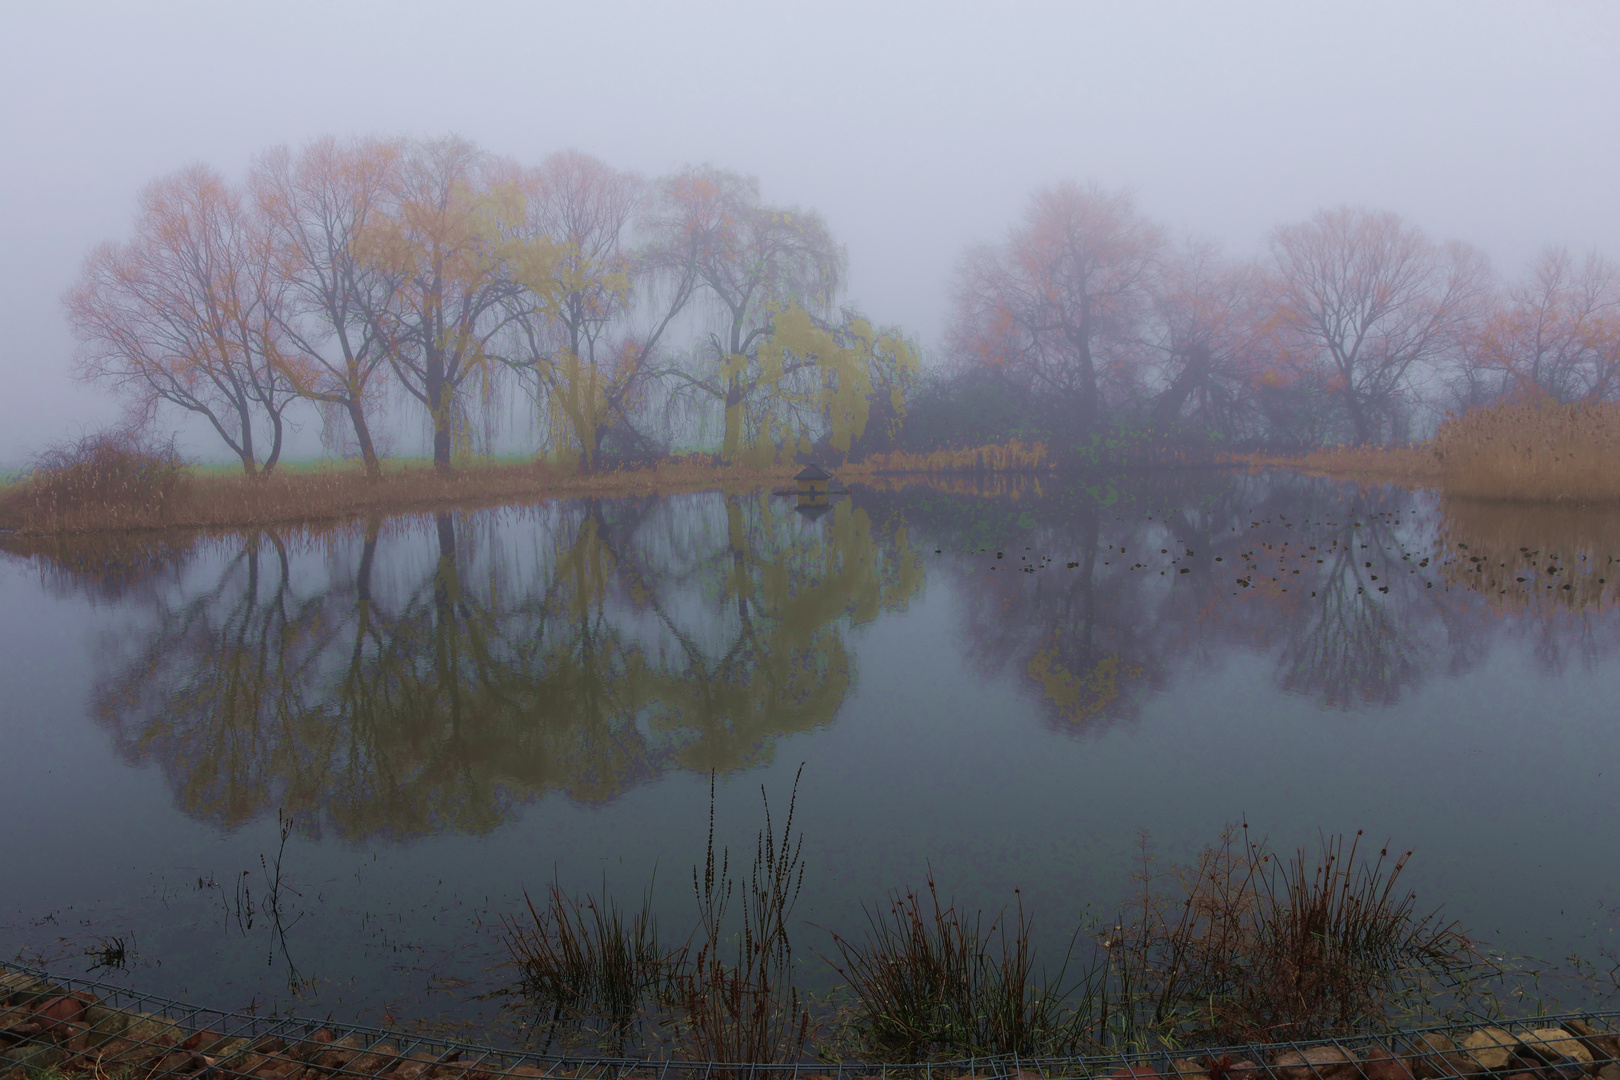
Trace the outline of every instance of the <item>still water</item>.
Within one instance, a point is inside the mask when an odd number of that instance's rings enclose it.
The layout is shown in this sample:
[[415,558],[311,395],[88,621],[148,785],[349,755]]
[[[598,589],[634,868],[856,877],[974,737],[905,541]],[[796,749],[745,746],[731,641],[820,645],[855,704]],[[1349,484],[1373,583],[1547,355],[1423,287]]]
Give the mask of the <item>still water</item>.
[[1162,864],[1188,860],[1240,819],[1284,849],[1355,829],[1415,854],[1407,872],[1423,907],[1438,905],[1494,950],[1559,962],[1576,953],[1614,984],[1620,839],[1614,820],[1620,757],[1620,520],[1599,514],[1448,505],[1432,495],[1272,474],[1181,473],[1103,483],[858,490],[818,516],[763,493],[570,502],[356,523],[340,530],[12,551],[0,559],[0,955],[225,1008],[277,1009],[360,1020],[489,1019],[495,1006],[476,995],[503,985],[501,922],[553,882],[635,903],[649,889],[667,933],[682,936],[693,918],[692,873],[707,840],[711,774],[715,779],[716,838],[746,867],[768,796],[778,826],[802,765],[795,815],[808,873],[796,913],[806,983],[826,984],[827,928],[861,933],[864,907],[931,875],[958,903],[995,912],[1019,895],[1047,949],[1126,902],[1145,845]]

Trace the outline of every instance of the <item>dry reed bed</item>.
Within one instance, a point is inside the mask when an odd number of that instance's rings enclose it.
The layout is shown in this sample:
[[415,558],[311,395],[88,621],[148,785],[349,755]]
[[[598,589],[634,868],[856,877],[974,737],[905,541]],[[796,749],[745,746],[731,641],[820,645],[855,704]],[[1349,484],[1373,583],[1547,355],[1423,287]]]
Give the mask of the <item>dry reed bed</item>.
[[861,471],[888,473],[971,473],[1038,472],[1047,471],[1051,465],[1048,446],[1041,442],[1025,443],[1013,438],[1005,444],[961,449],[946,449],[923,453],[896,451],[871,455],[860,466]]
[[1620,501],[1620,403],[1587,403],[1565,404],[1544,400],[1518,402],[1451,417],[1441,426],[1432,445],[1445,489],[1449,495],[1483,498],[1545,501],[1598,502]]

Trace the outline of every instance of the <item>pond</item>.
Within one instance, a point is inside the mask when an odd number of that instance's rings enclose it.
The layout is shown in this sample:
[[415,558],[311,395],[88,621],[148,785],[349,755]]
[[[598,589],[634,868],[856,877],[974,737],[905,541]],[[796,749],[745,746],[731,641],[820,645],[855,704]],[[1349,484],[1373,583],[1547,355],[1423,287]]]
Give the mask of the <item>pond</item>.
[[650,902],[677,937],[694,921],[693,873],[708,844],[712,776],[716,841],[745,866],[768,807],[779,830],[802,767],[793,815],[806,869],[793,932],[806,986],[828,986],[829,929],[859,935],[889,892],[934,882],[965,909],[1024,906],[1046,951],[1122,910],[1146,850],[1162,865],[1186,862],[1239,821],[1283,851],[1356,830],[1414,856],[1401,880],[1493,949],[1593,975],[1527,993],[1577,995],[1614,989],[1620,832],[1613,827],[1620,754],[1620,522],[1613,515],[1443,503],[1436,495],[1289,475],[1183,471],[1094,483],[1052,480],[859,489],[809,513],[767,493],[585,501],[368,521],[326,531],[16,548],[0,564],[5,659],[0,668],[0,955],[224,1008],[278,1009],[364,1021],[493,1022],[505,970],[500,928],[550,885]]

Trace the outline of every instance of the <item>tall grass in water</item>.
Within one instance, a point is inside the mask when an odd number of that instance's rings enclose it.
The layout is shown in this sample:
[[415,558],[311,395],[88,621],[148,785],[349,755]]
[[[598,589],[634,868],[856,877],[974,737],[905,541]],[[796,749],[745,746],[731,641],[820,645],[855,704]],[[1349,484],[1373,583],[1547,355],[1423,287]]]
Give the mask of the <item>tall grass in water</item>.
[[692,1060],[727,1063],[793,1063],[802,1056],[810,1033],[810,1016],[793,981],[792,954],[788,923],[804,880],[799,841],[791,836],[801,766],[795,781],[780,839],[774,834],[767,797],[764,828],[758,836],[750,878],[741,895],[741,933],[734,932],[727,914],[736,887],[729,870],[729,850],[722,849],[717,862],[714,843],[714,779],[712,774],[708,846],[701,876],[694,866],[693,882],[699,909],[696,952],[680,977],[679,1002],[681,1014],[678,1041],[683,1055]]
[[1301,848],[1290,861],[1277,858],[1264,843],[1249,841],[1246,827],[1231,829],[1192,866],[1170,875],[1177,887],[1157,893],[1150,858],[1144,855],[1141,897],[1133,917],[1110,941],[1110,994],[1115,1003],[1111,1040],[1142,1045],[1156,1041],[1241,1042],[1292,1039],[1388,1028],[1401,1016],[1429,1010],[1437,996],[1464,994],[1483,961],[1467,937],[1436,913],[1418,914],[1415,895],[1398,884],[1411,852],[1390,859],[1387,846],[1374,857],[1363,856],[1359,831],[1347,847],[1342,835],[1323,839],[1314,859]]
[[1447,418],[1432,443],[1440,468],[1444,487],[1448,495],[1499,499],[1590,502],[1620,500],[1620,403],[1563,404],[1550,400],[1529,400],[1510,403]]
[[858,1022],[873,1050],[891,1060],[922,1060],[934,1055],[1029,1054],[1072,1054],[1085,1044],[1096,1002],[1096,972],[1078,989],[1061,985],[1069,957],[1053,979],[1037,972],[1030,942],[1031,927],[1019,897],[1013,922],[1003,913],[984,926],[981,912],[963,917],[953,905],[942,906],[931,874],[927,881],[927,907],[915,891],[891,896],[887,916],[868,911],[868,936],[862,943],[831,934],[842,962],[833,965],[855,996]]
[[563,1025],[591,1030],[599,1047],[622,1053],[628,1042],[642,1042],[651,1013],[673,1000],[677,977],[685,963],[686,948],[667,949],[661,944],[648,890],[638,911],[628,914],[607,898],[605,886],[601,897],[569,897],[554,882],[542,911],[525,892],[529,921],[504,917],[502,939],[520,974],[520,985],[529,998],[550,1010],[547,1045]]

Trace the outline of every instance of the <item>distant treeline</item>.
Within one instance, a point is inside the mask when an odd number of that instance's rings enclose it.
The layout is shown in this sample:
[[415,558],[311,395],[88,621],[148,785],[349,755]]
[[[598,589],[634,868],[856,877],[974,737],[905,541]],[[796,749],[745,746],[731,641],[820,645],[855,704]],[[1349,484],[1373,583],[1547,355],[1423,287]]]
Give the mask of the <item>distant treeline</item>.
[[1503,287],[1480,252],[1460,242],[1437,244],[1395,215],[1342,206],[1273,232],[1266,257],[1235,264],[1203,240],[1174,242],[1123,193],[1067,182],[1039,190],[1003,241],[967,247],[951,281],[949,333],[930,365],[903,328],[872,323],[843,298],[847,256],[817,212],[765,203],[754,180],[705,165],[650,181],[569,150],[530,167],[492,156],[457,138],[422,142],[330,138],[261,155],[240,185],[198,165],[153,182],[142,194],[132,238],[93,250],[65,303],[78,340],[77,373],[116,387],[138,425],[174,408],[205,421],[251,474],[273,470],[296,409],[319,408],[326,444],[380,471],[374,424],[388,401],[415,401],[431,427],[434,463],[492,444],[523,402],[537,452],[585,466],[662,457],[676,446],[713,448],[726,463],[755,465],[811,454],[827,459],[1041,441],[1058,464],[1123,436],[1182,447],[1289,448],[1406,441],[1431,430],[1438,415],[1521,396],[1600,402],[1620,397],[1620,274],[1602,257],[1547,250],[1524,280]]

